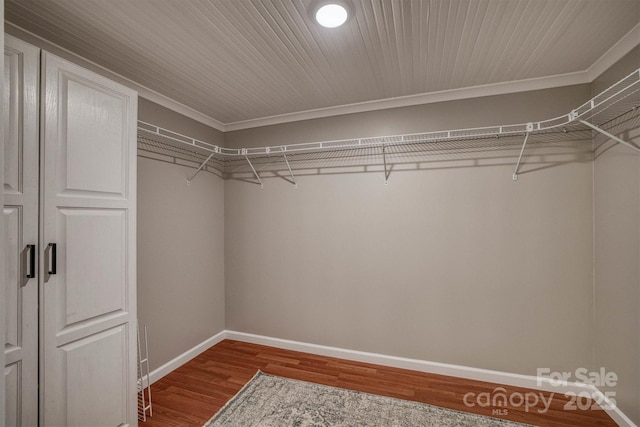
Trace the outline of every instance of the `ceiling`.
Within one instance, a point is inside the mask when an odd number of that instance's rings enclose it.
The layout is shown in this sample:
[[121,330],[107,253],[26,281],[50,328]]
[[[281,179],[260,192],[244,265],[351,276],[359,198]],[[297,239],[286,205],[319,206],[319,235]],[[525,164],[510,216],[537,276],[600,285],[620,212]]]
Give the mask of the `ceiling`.
[[587,71],[640,22],[640,0],[350,0],[356,14],[343,27],[328,30],[311,21],[311,0],[5,0],[5,20],[225,125],[240,125],[273,116],[294,117],[296,113],[352,104],[375,106],[378,101],[509,82],[534,81]]

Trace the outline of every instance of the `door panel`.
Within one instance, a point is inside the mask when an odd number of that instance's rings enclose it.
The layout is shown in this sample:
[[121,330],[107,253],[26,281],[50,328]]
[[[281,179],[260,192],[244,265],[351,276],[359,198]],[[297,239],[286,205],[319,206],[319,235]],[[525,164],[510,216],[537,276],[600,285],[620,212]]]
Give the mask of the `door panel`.
[[43,95],[46,99],[44,114],[45,129],[42,146],[43,225],[41,247],[55,242],[57,250],[56,274],[43,276],[43,397],[42,424],[47,425],[97,425],[112,426],[137,424],[136,373],[135,214],[135,174],[137,97],[135,92],[47,53],[43,57]]
[[21,389],[19,379],[21,375],[21,360],[12,364],[8,364],[4,369],[5,383],[5,423],[6,427],[20,425],[19,420],[21,417]]
[[7,425],[28,426],[38,425],[38,276],[26,278],[25,246],[38,244],[38,193],[39,125],[38,113],[39,49],[9,36],[5,36],[4,113],[4,174],[3,178],[5,231],[4,236],[4,265],[5,307],[6,337],[4,345],[5,356],[6,400],[7,410],[4,418]]
[[[60,191],[73,190],[89,193],[88,196],[104,197],[106,195],[94,193],[108,193],[120,197],[125,197],[126,171],[128,164],[126,147],[119,143],[127,136],[128,109],[127,100],[120,94],[111,92],[108,88],[101,87],[90,81],[75,81],[73,75],[63,75],[61,83],[63,90],[61,94],[61,101],[67,108],[61,113],[66,115],[66,120],[62,118],[61,132],[66,135],[66,140],[59,145],[61,165],[67,174],[60,174]],[[95,127],[78,126],[79,123],[90,123]],[[67,192],[69,196],[79,193]]]
[[5,269],[4,273],[5,299],[5,351],[14,349],[20,347],[22,340],[20,336],[22,307],[22,294],[20,291],[20,284],[21,278],[19,273],[20,267],[20,249],[22,246],[22,233],[21,229],[22,219],[22,211],[21,207],[9,206],[5,205],[4,209],[5,239]]
[[[126,210],[60,209],[59,230],[64,236],[65,246],[58,251],[59,278],[64,277],[59,290],[63,295],[64,311],[60,311],[60,331],[65,328],[78,322],[85,321],[120,311],[126,311],[126,235]],[[99,247],[91,247],[91,242],[100,242]]]
[[4,151],[4,189],[5,193],[19,193],[21,190],[21,174],[23,153],[19,130],[20,118],[20,106],[22,103],[20,96],[22,92],[20,89],[20,79],[22,71],[22,63],[21,52],[14,50],[5,49],[4,64],[4,87],[6,91],[4,94],[3,105],[4,136],[5,140]]
[[[94,425],[117,426],[126,418],[127,396],[121,391],[127,388],[128,379],[126,375],[128,368],[128,329],[124,324],[117,327],[76,341],[67,345],[60,347],[64,368],[67,372],[67,383],[66,388],[68,395],[67,417],[68,426],[76,426],[83,427],[87,425],[87,420],[94,420]],[[96,404],[96,396],[100,396],[99,404]]]

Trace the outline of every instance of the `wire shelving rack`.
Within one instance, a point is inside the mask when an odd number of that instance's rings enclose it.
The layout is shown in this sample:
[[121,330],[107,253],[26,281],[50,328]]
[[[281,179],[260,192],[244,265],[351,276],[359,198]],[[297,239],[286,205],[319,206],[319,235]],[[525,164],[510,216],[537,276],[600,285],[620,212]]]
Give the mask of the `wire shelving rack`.
[[472,152],[479,153],[507,148],[519,150],[512,178],[516,181],[528,145],[536,143],[553,143],[561,141],[592,141],[594,131],[640,152],[640,148],[612,133],[620,133],[620,123],[633,123],[629,118],[640,116],[640,68],[578,107],[563,115],[546,120],[514,124],[374,137],[369,137],[245,148],[228,148],[215,145],[141,121],[138,122],[138,145],[139,155],[193,167],[196,171],[186,179],[189,184],[203,169],[225,178],[247,173],[253,177],[251,181],[263,185],[261,174],[267,171],[281,171],[292,184],[297,185],[295,171],[321,166],[327,163],[343,166],[355,166],[371,164],[373,158],[384,172],[385,184],[389,178],[392,166],[391,158],[400,156],[431,155],[446,152]]

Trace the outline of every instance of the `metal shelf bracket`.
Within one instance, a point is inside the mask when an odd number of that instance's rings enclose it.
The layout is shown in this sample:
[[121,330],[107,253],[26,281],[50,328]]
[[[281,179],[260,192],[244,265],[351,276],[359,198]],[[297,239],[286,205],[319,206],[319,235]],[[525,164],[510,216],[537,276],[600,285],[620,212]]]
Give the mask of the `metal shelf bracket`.
[[245,158],[252,170],[256,178],[260,185],[260,188],[263,189],[264,187],[264,185],[256,170],[246,154],[246,152],[244,156]]
[[294,185],[294,189],[297,189],[298,187],[295,177],[292,171],[292,169],[286,156],[286,154],[284,154],[284,148],[283,151],[283,156],[289,171],[292,182]]
[[515,167],[512,179],[515,181],[519,180],[518,179],[518,173],[522,159],[528,140],[529,134],[530,136],[529,129],[529,125],[531,125],[531,129],[533,129],[533,124],[531,124],[533,123],[527,124],[527,130],[528,130],[525,134],[524,142],[523,143],[516,166]]
[[582,120],[580,120],[581,123],[590,128],[604,135],[609,138],[614,140],[619,143],[624,145],[640,153],[640,148],[602,129],[597,126],[592,124],[589,122]]
[[215,153],[211,153],[207,159],[199,166],[193,175],[189,178],[187,178],[187,185],[190,185],[193,180],[198,174],[205,166],[211,159]]
[[387,185],[388,185],[388,179],[390,175],[390,171],[391,170],[387,171],[386,151],[386,146],[384,145],[382,145],[382,149],[384,168],[384,184]]
[[[207,158],[186,182],[191,183],[200,171],[220,171],[224,180],[229,169],[246,171],[245,159],[249,164],[256,180],[263,189],[263,182],[259,174],[261,165],[273,165],[274,161],[269,162],[269,157],[282,154],[293,185],[298,185],[293,170],[304,165],[306,161],[325,158],[322,153],[350,153],[354,150],[381,150],[384,164],[384,182],[387,186],[394,164],[388,164],[386,147],[391,145],[394,158],[402,152],[415,152],[426,153],[426,147],[444,142],[461,144],[474,140],[482,140],[491,145],[489,139],[525,137],[512,178],[517,179],[530,136],[593,130],[640,153],[640,143],[627,141],[604,130],[601,123],[610,123],[613,119],[638,109],[636,95],[640,90],[640,68],[576,108],[564,114],[543,121],[459,129],[430,131],[408,134],[309,142],[250,148],[226,148],[192,138],[142,121],[138,121],[138,137],[153,149],[155,143],[161,147],[155,151],[143,149],[152,153],[177,159],[176,153],[186,152],[179,160],[188,160],[197,165]],[[635,102],[633,109],[629,109],[629,104]],[[250,182],[255,181],[248,174]]]

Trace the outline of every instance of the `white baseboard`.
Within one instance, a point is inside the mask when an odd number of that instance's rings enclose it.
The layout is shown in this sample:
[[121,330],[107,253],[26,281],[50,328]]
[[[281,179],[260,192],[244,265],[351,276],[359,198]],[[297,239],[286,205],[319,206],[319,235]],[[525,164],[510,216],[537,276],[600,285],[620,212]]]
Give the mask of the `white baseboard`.
[[607,413],[619,426],[628,427],[637,427],[637,425],[627,416],[620,409],[617,405],[613,404],[609,398],[596,387],[594,385],[595,395],[599,402],[605,402],[604,409]]
[[[603,393],[594,386],[575,382],[552,382],[549,378],[518,374],[422,360],[346,349],[289,340],[235,331],[225,330],[206,340],[196,346],[151,372],[150,376],[153,383],[216,344],[227,339],[262,345],[325,356],[404,369],[481,381],[556,393],[588,393],[599,401],[609,401]],[[612,405],[605,405],[607,412],[612,419],[621,426],[637,427],[619,408]]]
[[211,337],[157,368],[150,372],[150,383],[152,384],[197,356],[211,347],[225,339],[226,335],[226,331],[222,331]]
[[553,392],[582,392],[587,391],[591,393],[593,389],[589,386],[584,384],[571,382],[564,382],[559,385],[553,384],[548,378],[503,372],[450,364],[358,351],[275,338],[226,330],[226,338],[246,342],[265,345],[291,350],[344,359],[436,374],[513,386]]
[[[481,381],[555,393],[588,393],[599,401],[609,401],[600,390],[594,386],[576,382],[552,382],[549,378],[518,374],[422,360],[352,350],[269,337],[247,333],[225,330],[225,338],[234,340],[320,355],[417,371]],[[605,405],[605,409],[610,417],[621,426],[638,427],[615,405]]]

